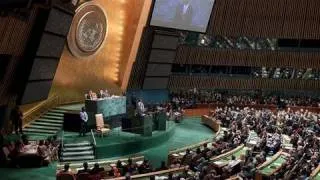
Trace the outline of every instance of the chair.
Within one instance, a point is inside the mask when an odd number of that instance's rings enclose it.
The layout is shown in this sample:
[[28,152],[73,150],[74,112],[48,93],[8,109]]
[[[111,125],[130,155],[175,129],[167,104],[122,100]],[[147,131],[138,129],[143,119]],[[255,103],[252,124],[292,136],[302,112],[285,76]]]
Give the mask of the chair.
[[77,175],[77,180],[88,180],[90,175],[89,173],[81,173]]
[[56,180],[75,180],[76,179],[74,175],[67,173],[59,173],[58,175],[57,173]]
[[97,114],[95,115],[96,121],[96,133],[97,131],[98,135],[99,133],[102,138],[104,134],[107,134],[108,135],[110,131],[110,130],[109,126],[104,124],[103,115],[101,114]]

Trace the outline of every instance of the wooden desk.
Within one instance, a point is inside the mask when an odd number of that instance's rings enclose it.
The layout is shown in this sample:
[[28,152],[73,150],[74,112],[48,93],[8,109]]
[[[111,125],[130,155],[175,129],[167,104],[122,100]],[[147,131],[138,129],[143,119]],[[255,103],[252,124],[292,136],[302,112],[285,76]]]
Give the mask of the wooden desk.
[[287,159],[290,155],[281,150],[273,156],[272,157],[271,159],[265,162],[258,167],[257,166],[256,178],[254,179],[260,180],[264,178],[262,177],[269,177],[273,175],[281,169],[285,164],[287,160]]
[[219,121],[214,118],[210,117],[207,115],[203,115],[201,118],[202,123],[208,126],[216,132],[218,132],[220,128],[220,124],[221,124]]
[[310,176],[311,179],[315,180],[319,180],[320,178],[320,165],[318,165],[318,167],[313,171],[312,172]]

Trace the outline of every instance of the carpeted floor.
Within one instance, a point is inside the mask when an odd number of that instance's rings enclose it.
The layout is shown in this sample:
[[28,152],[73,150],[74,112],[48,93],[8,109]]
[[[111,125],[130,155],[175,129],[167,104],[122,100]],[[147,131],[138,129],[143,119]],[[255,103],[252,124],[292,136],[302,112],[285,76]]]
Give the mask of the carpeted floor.
[[[141,152],[146,158],[150,160],[152,164],[157,168],[163,160],[167,160],[167,156],[170,149],[171,150],[200,142],[205,140],[214,136],[213,131],[207,127],[201,124],[200,118],[193,117],[191,118],[187,118],[179,124],[176,124],[174,134],[166,142]],[[52,163],[49,167],[46,167],[34,169],[8,169],[0,168],[1,179],[8,180],[16,180],[25,179],[40,180],[55,179],[56,163]],[[111,158],[114,159],[115,157]]]

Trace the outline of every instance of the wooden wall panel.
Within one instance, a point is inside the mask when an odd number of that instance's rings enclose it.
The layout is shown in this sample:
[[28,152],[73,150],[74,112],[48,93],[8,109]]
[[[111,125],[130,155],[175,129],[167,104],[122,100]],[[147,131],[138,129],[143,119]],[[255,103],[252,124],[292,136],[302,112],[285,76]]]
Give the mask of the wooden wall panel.
[[213,65],[219,65],[242,66],[256,66],[283,67],[306,68],[320,68],[320,52],[296,52],[274,51],[241,50],[217,49],[204,47],[200,47],[180,46],[177,51],[176,58],[174,63],[181,64],[190,64]]
[[306,0],[304,1],[298,0],[242,0],[216,0],[216,1],[209,24],[207,31],[207,33],[211,35],[238,36],[264,37],[285,38],[315,39],[319,38],[320,22],[319,24],[320,13],[318,9],[320,6],[319,0]]
[[8,16],[4,17],[0,17],[0,54],[6,54],[12,57],[9,62],[3,79],[0,79],[0,105],[5,105],[9,102],[11,98],[14,98],[15,92],[13,85],[17,74],[17,67],[20,61],[22,61],[25,48],[35,21],[38,11],[37,7],[33,7],[30,11],[30,15],[24,19],[16,17]]
[[196,88],[203,89],[210,89],[214,88],[219,89],[263,89],[279,91],[292,89],[293,90],[308,90],[312,91],[316,90],[320,88],[320,81],[312,80],[287,79],[245,79],[229,78],[209,76],[171,76],[169,80],[169,90],[186,89]]

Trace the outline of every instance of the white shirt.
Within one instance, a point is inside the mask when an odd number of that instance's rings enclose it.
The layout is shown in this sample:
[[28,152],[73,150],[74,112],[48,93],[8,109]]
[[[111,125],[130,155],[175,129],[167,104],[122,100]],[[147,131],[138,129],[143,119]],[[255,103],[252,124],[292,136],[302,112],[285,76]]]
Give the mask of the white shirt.
[[139,101],[141,102],[138,102],[137,106],[138,104],[138,112],[142,114],[143,112],[144,114],[144,110],[145,111],[143,102]]
[[189,4],[185,4],[183,7],[183,14],[187,14],[186,13],[189,7]]
[[87,122],[88,120],[88,114],[86,112],[82,112],[82,110],[80,113],[80,117],[82,121]]

